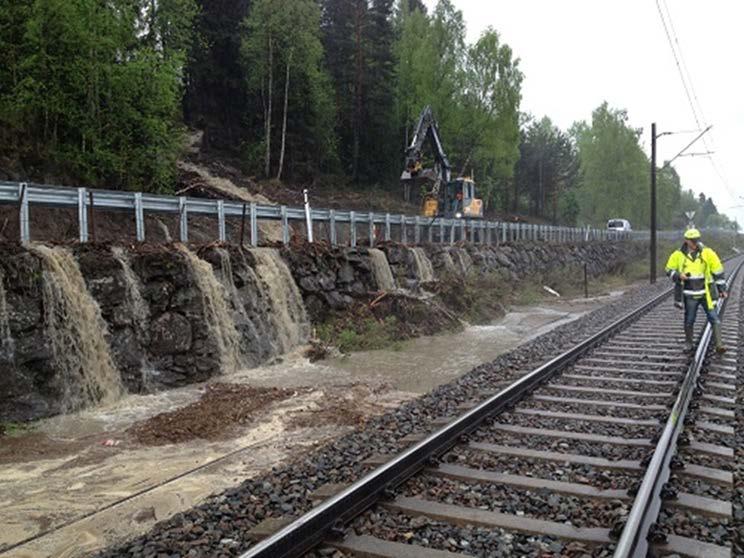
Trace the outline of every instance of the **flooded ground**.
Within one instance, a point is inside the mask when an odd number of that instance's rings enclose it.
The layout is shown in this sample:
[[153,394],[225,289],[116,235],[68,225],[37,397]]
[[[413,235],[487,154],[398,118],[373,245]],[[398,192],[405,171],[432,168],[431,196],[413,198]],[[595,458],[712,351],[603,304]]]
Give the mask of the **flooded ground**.
[[295,390],[256,410],[249,420],[225,426],[225,439],[211,440],[195,439],[175,444],[143,445],[126,432],[131,426],[161,414],[193,405],[206,393],[203,384],[146,396],[131,395],[111,405],[40,422],[34,432],[0,441],[0,479],[0,556],[35,558],[44,556],[77,557],[148,530],[154,523],[193,506],[209,496],[348,431],[366,416],[376,415],[452,379],[514,347],[557,326],[577,318],[622,293],[617,292],[599,299],[558,300],[533,307],[516,308],[494,324],[468,327],[459,333],[405,341],[398,350],[362,352],[311,364],[298,353],[288,355],[280,363],[216,378],[215,382]]

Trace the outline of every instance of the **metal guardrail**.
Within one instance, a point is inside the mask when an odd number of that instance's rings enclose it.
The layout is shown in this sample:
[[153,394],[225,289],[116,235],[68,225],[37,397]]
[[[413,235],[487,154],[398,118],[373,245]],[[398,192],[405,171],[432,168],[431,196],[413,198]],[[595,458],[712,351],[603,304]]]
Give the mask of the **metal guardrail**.
[[[313,239],[313,227],[320,222],[327,226],[327,240],[333,245],[341,244],[355,246],[360,242],[370,246],[382,240],[393,240],[393,231],[397,232],[395,240],[405,243],[453,243],[462,241],[480,244],[496,244],[503,242],[524,240],[571,243],[594,240],[607,240],[648,239],[648,232],[622,232],[588,227],[566,227],[498,221],[434,218],[385,213],[311,209],[308,204],[303,208],[215,199],[170,196],[144,193],[80,188],[0,181],[0,203],[19,206],[20,242],[28,242],[31,237],[30,206],[77,208],[80,242],[88,242],[93,209],[134,212],[137,242],[146,240],[145,214],[170,214],[179,216],[179,240],[187,243],[189,235],[189,215],[208,215],[218,218],[218,241],[228,241],[227,218],[240,218],[241,243],[247,218],[249,243],[255,247],[259,242],[259,221],[281,222],[282,240],[287,244],[294,229],[303,232],[309,240]],[[661,231],[660,238],[666,232],[673,238],[679,238],[679,231]]]

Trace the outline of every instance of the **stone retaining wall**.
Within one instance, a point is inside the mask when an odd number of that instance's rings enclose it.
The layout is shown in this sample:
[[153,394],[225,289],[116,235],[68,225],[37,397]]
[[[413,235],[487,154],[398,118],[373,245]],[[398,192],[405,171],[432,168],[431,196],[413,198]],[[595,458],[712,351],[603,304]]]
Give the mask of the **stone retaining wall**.
[[[129,277],[108,244],[70,245],[91,296],[97,302],[106,325],[110,352],[127,392],[143,392],[165,389],[205,380],[220,373],[220,344],[205,318],[205,305],[210,303],[194,278],[184,255],[172,245],[126,247],[123,252],[132,273]],[[44,264],[38,255],[14,243],[0,244],[0,273],[5,301],[0,300],[0,327],[2,346],[0,353],[0,420],[19,421],[54,415],[64,411],[62,375],[57,367],[45,322],[44,293]],[[614,271],[635,257],[643,257],[645,247],[637,243],[580,244],[575,246],[520,243],[495,247],[425,247],[437,281],[461,271],[465,261],[473,273],[501,271],[516,281],[535,273],[550,273],[560,266],[586,264],[592,276]],[[332,312],[338,313],[377,296],[378,287],[367,248],[332,248],[319,244],[279,248],[299,289],[311,322],[320,323]],[[269,361],[280,351],[276,338],[276,300],[272,300],[264,278],[258,275],[256,259],[251,251],[234,246],[217,247],[211,245],[194,250],[201,259],[211,263],[215,277],[225,285],[225,254],[229,255],[232,289],[222,289],[231,322],[238,332],[244,365],[250,367]],[[417,264],[410,248],[389,242],[379,247],[386,255],[398,287],[414,293],[426,288],[417,275]],[[142,307],[138,310],[132,300],[132,275],[136,281]]]

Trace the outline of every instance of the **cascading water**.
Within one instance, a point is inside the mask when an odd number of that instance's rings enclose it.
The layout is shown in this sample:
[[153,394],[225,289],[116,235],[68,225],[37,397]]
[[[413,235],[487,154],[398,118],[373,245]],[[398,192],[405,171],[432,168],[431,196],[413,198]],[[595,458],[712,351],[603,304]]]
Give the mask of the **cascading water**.
[[460,271],[466,274],[470,272],[473,264],[472,259],[468,252],[462,248],[456,247],[451,249],[456,257],[459,265]]
[[76,260],[69,251],[61,247],[50,247],[39,244],[28,244],[29,250],[41,258],[43,266],[43,298],[46,335],[50,339],[56,367],[60,376],[59,384],[63,394],[62,401],[63,411],[71,411],[96,402],[110,401],[120,396],[124,392],[120,376],[115,366],[105,337],[107,328],[98,305],[88,291]]
[[[256,367],[266,355],[262,354],[261,346],[261,335],[246,309],[245,304],[240,295],[234,281],[232,261],[230,254],[227,250],[218,247],[214,249],[220,258],[220,281],[228,295],[229,301],[237,315],[234,321],[244,343],[243,356],[250,356],[255,355],[253,362],[245,363]],[[253,273],[252,269],[246,265],[246,272]],[[260,285],[259,281],[255,277],[255,284]]]
[[[126,295],[133,321],[134,330],[138,340],[145,346],[149,341],[149,325],[150,315],[148,306],[141,293],[140,281],[132,269],[127,255],[124,249],[118,246],[113,246],[111,250],[114,257],[122,268],[122,276],[125,283]],[[140,362],[140,367],[142,378],[142,386],[146,391],[150,391],[152,386],[151,377],[154,371],[143,352]]]
[[370,261],[377,286],[380,291],[394,291],[396,286],[394,278],[390,267],[384,252],[378,249],[370,248],[368,252],[370,257]]
[[459,272],[455,265],[453,260],[449,252],[443,251],[440,255],[441,260],[443,264],[445,271],[453,274]]
[[240,336],[236,328],[228,307],[227,299],[228,295],[222,285],[216,278],[211,265],[200,258],[183,244],[178,244],[177,248],[184,255],[192,275],[201,293],[205,320],[208,329],[217,346],[221,365],[222,373],[230,373],[236,371],[242,366],[242,360],[240,348]]
[[279,254],[277,250],[268,248],[255,248],[250,251],[256,257],[256,271],[268,290],[270,301],[273,309],[272,318],[275,323],[277,336],[280,342],[281,351],[286,352],[306,340],[309,334],[309,323],[300,292],[288,267]]
[[413,255],[416,271],[416,276],[421,283],[430,282],[435,280],[432,264],[422,247],[414,247],[410,249]]
[[0,270],[0,361],[12,361],[14,353],[14,342],[10,332],[9,319],[9,314],[4,286],[4,274]]
[[161,231],[164,237],[165,241],[165,242],[170,243],[172,242],[172,238],[169,230],[165,223],[159,219],[157,219],[156,222]]

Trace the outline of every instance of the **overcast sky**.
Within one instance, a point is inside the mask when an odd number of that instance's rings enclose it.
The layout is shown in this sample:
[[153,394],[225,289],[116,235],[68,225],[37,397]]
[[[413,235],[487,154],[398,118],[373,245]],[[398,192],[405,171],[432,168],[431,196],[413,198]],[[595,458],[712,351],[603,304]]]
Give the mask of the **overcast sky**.
[[[657,132],[694,130],[698,128],[687,98],[654,0],[452,0],[466,20],[469,42],[475,41],[483,29],[491,25],[513,49],[524,74],[522,110],[539,117],[546,115],[565,130],[576,120],[589,120],[593,109],[606,100],[614,107],[627,109],[632,127],[643,128],[642,145],[650,154],[650,122],[657,121]],[[714,126],[705,137],[723,180],[719,178],[708,157],[689,157],[677,159],[675,166],[681,176],[683,187],[712,196],[719,210],[737,219],[744,227],[744,206],[744,200],[738,197],[744,195],[744,73],[740,67],[744,46],[744,34],[739,30],[744,19],[744,0],[666,0],[677,37],[705,122]],[[696,134],[659,137],[657,154],[659,163],[676,155]],[[701,139],[690,151],[706,151]],[[437,0],[426,0],[427,7],[433,8]]]

